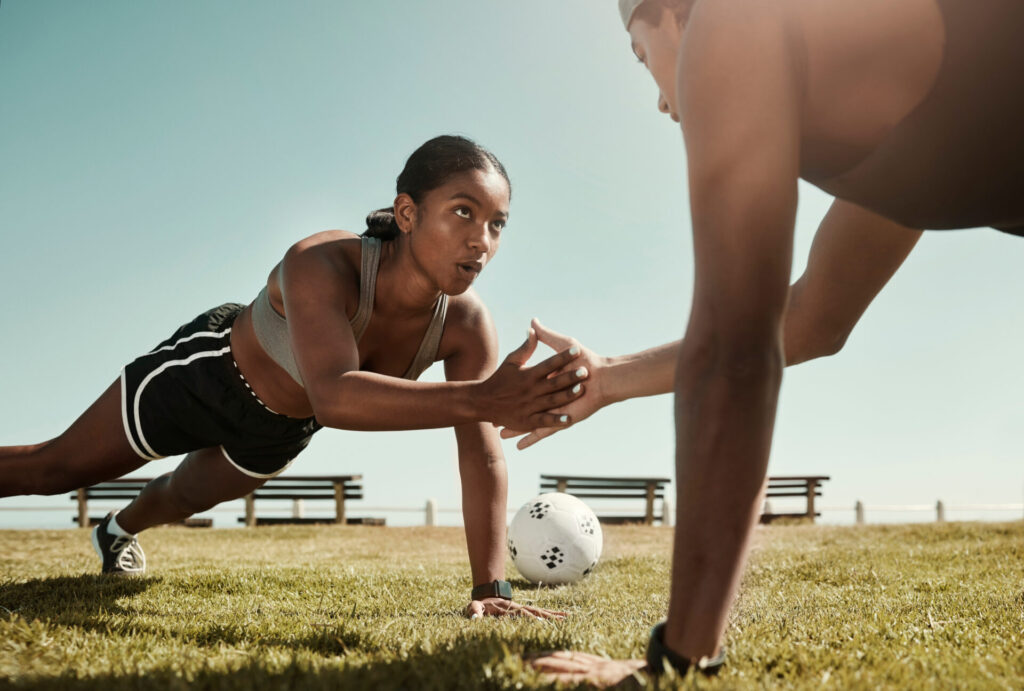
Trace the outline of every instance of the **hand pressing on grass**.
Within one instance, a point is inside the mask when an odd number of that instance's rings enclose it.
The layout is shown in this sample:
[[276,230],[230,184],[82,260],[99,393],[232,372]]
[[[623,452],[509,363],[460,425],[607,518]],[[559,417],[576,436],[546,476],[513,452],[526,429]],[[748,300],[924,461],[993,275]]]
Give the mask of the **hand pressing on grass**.
[[646,667],[646,660],[613,660],[586,653],[569,651],[558,651],[530,659],[532,667],[548,677],[550,681],[569,683],[587,683],[600,688],[616,685],[631,677],[638,678],[637,673]]
[[555,611],[522,604],[502,598],[485,598],[481,600],[474,600],[466,607],[466,615],[472,619],[480,618],[486,616],[523,616],[541,619],[564,619],[567,612]]

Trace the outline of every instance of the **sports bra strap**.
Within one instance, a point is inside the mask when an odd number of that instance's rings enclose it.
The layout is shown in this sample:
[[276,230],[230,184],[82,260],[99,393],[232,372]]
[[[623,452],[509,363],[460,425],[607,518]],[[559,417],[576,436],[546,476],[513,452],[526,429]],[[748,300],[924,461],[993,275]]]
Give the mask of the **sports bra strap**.
[[418,351],[403,378],[415,381],[436,359],[437,354],[443,330],[447,307],[448,295],[442,293],[435,306],[434,312]]
[[363,236],[362,241],[360,289],[358,308],[350,322],[357,343],[360,340],[368,325],[372,315],[374,301],[376,281],[381,253],[381,239]]

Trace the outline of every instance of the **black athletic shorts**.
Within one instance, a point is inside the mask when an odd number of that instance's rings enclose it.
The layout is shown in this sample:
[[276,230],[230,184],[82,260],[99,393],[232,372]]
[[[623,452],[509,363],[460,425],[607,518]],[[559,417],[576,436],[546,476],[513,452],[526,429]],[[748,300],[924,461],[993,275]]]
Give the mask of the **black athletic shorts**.
[[275,413],[265,407],[248,387],[234,361],[229,342],[232,323],[245,306],[237,304],[225,304],[202,314],[180,328],[152,351],[137,358],[123,369],[121,379],[123,425],[132,447],[139,456],[149,460],[219,446],[227,460],[245,474],[256,477],[270,477],[283,471],[307,445],[320,426],[314,418],[298,419]]

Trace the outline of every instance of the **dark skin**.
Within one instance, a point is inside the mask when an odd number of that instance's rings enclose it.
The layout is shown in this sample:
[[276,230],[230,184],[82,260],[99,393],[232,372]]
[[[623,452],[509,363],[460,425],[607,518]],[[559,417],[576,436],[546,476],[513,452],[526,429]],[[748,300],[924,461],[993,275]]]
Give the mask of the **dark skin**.
[[[474,585],[504,578],[506,470],[496,425],[563,426],[571,422],[565,414],[545,412],[582,396],[586,372],[569,366],[579,352],[561,352],[530,368],[525,365],[538,343],[534,333],[499,366],[497,340],[488,310],[470,286],[497,251],[508,214],[509,187],[502,176],[491,168],[457,174],[417,202],[400,194],[393,205],[401,236],[384,244],[377,278],[373,317],[358,344],[349,323],[359,303],[361,239],[352,233],[328,230],[295,244],[268,277],[271,305],[287,318],[292,347],[304,386],[299,385],[265,353],[255,338],[248,306],[232,326],[232,356],[258,396],[273,410],[296,418],[315,416],[322,425],[344,429],[376,430],[454,427],[458,444],[467,542]],[[0,448],[0,495],[62,492],[129,472],[144,463],[130,448],[122,428],[119,383],[115,383],[59,438],[42,444]],[[249,493],[266,480],[242,474],[215,448],[192,451],[174,471],[153,481],[118,516],[118,524],[131,533],[188,516]],[[401,379],[419,347],[440,294],[451,296],[437,358],[443,361],[447,383],[421,383]],[[490,598],[468,604],[466,615],[521,615],[559,619],[564,614]]]
[[[611,361],[584,351],[594,375],[590,390],[602,399],[583,398],[567,407],[578,420],[613,400],[669,391],[676,393],[676,460],[678,497],[670,606],[665,631],[666,646],[692,661],[717,653],[760,507],[783,366],[838,351],[859,317],[913,248],[921,233],[856,204],[855,167],[929,94],[943,59],[944,26],[934,0],[844,2],[811,0],[695,0],[689,18],[682,24],[666,9],[630,22],[633,50],[659,86],[658,108],[682,124],[687,153],[696,273],[688,326],[682,341]],[[820,186],[837,197],[816,235],[805,276],[789,286],[798,179],[803,172],[825,180]],[[635,661],[614,661],[577,653],[537,659],[536,666],[565,680],[607,685],[619,682],[639,668]],[[541,332],[546,343],[569,342],[558,334]],[[551,432],[543,431],[523,440],[526,445]]]

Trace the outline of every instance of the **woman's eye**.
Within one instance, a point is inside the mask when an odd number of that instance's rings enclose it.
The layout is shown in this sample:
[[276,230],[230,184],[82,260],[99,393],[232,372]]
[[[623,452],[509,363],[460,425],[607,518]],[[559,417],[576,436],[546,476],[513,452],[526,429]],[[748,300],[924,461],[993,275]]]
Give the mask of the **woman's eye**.
[[471,215],[469,209],[465,207],[457,207],[454,211],[456,215],[460,216],[460,217],[468,219]]
[[495,230],[499,231],[503,230],[506,225],[506,222],[502,220],[492,222],[492,226]]

